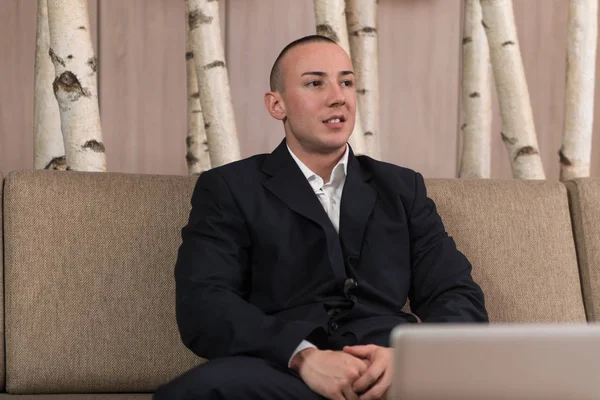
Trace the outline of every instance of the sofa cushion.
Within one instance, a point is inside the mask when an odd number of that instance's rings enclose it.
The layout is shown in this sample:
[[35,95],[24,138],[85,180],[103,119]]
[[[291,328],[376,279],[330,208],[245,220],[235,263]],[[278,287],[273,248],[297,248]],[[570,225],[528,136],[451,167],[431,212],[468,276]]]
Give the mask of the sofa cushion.
[[580,270],[584,300],[588,321],[599,322],[600,318],[600,178],[585,178],[566,182],[570,200],[572,218]]
[[449,234],[454,237],[458,247],[473,264],[473,276],[483,289],[491,322],[585,322],[585,316],[579,278],[574,240],[572,234],[566,189],[562,184],[538,181],[454,180],[429,180],[427,184],[430,196],[435,200]]
[[5,186],[5,243],[7,392],[15,394],[60,393],[149,392],[202,361],[181,344],[175,320],[175,300],[173,271],[180,239],[180,229],[186,223],[195,178],[106,173],[91,173],[43,171],[9,173]]

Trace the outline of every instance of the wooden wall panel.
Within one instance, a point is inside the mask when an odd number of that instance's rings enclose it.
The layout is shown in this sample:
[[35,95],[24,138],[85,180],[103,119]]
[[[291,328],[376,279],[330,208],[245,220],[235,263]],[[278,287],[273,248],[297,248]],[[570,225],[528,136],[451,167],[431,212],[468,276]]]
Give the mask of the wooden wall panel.
[[381,102],[382,160],[415,169],[428,178],[440,178],[456,176],[459,85],[459,76],[461,32],[461,0],[437,0],[423,1],[401,0],[380,0],[379,5],[379,38]]
[[272,65],[280,51],[290,42],[303,36],[315,33],[316,29],[312,1],[302,0],[229,0],[227,27],[228,44],[227,49],[227,60],[231,82],[233,100],[239,139],[243,158],[259,153],[271,152],[280,142],[284,136],[282,123],[272,118],[265,109],[263,98],[265,92],[269,90],[269,76]]
[[100,54],[99,58],[101,119],[109,171],[169,174],[185,174],[186,95],[185,44],[185,2],[178,0],[100,0],[99,6]]
[[2,55],[0,63],[0,73],[3,83],[0,92],[0,170],[6,172],[16,169],[33,169],[33,97],[34,67],[36,32],[35,25],[37,8],[35,0],[3,0],[0,9],[0,51]]
[[[534,117],[539,146],[547,179],[557,181],[559,176],[559,161],[558,152],[561,146],[564,116],[565,73],[568,2],[563,0],[513,0],[518,35]],[[506,179],[513,178],[506,149],[500,137],[501,124],[495,91],[493,92],[494,106],[492,136],[492,177]]]

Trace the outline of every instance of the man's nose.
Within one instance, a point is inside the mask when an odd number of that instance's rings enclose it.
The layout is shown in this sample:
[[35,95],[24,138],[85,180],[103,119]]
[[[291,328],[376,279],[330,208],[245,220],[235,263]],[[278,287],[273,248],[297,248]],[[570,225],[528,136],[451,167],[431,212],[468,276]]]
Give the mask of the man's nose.
[[330,85],[330,87],[328,93],[328,105],[331,107],[344,105],[346,100],[344,91],[342,89],[339,85]]

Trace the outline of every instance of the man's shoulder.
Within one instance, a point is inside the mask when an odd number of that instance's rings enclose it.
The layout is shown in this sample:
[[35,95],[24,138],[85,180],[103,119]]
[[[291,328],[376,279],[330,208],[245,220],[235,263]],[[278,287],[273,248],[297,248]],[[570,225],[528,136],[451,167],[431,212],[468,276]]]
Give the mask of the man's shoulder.
[[267,154],[258,154],[253,156],[217,167],[215,167],[203,173],[213,176],[219,176],[228,181],[248,181],[255,177],[257,178],[262,176],[261,169]]
[[399,184],[397,183],[414,185],[415,179],[419,173],[409,168],[386,162],[377,160],[365,155],[361,155],[356,157],[362,169],[372,174],[374,178],[380,181],[388,181],[392,184]]

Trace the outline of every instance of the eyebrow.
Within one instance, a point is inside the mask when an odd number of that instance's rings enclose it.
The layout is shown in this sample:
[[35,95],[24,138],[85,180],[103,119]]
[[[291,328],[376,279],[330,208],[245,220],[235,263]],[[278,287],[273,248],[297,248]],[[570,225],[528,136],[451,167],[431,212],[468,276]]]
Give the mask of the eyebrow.
[[[310,71],[308,72],[302,73],[301,76],[309,75],[313,75],[322,76],[324,77],[328,75],[324,72],[318,71]],[[348,75],[353,75],[355,74],[351,71],[342,71],[338,74],[343,76]]]

